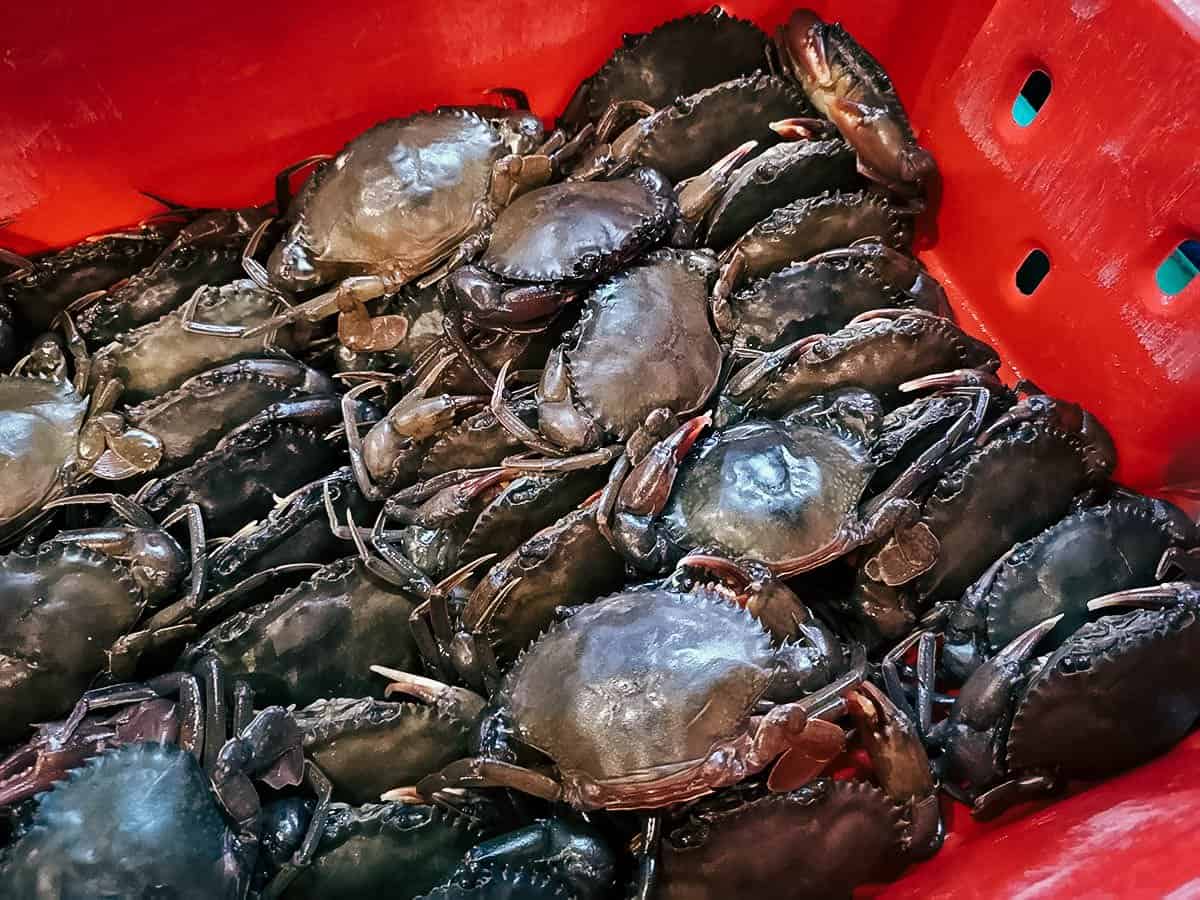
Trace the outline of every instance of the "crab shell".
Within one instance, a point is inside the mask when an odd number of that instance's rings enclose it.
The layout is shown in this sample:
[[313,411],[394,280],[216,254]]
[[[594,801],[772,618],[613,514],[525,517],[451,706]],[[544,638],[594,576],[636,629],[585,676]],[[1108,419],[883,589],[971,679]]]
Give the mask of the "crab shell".
[[835,538],[847,516],[856,516],[860,499],[875,469],[867,442],[849,430],[805,425],[789,428],[777,421],[755,420],[732,427],[705,440],[681,466],[672,495],[659,521],[677,555],[697,547],[714,548],[734,558],[749,556],[769,564],[819,550]]
[[[1063,614],[1063,618],[1046,639],[1052,647],[1065,640],[1087,620],[1086,602],[1101,595],[1155,583],[1155,568],[1163,552],[1176,540],[1190,536],[1193,527],[1182,511],[1160,500],[1123,495],[1105,504],[1073,512],[1032,539],[1017,545],[1004,557],[997,570],[981,577],[990,580],[977,603],[986,639],[978,650],[988,658],[1023,632],[1051,616]],[[948,634],[944,655],[949,666],[965,649]]]
[[539,427],[543,434],[565,449],[578,450],[594,446],[604,435],[623,441],[642,423],[653,409],[666,408],[684,417],[699,408],[714,390],[721,371],[722,353],[709,321],[708,293],[716,274],[716,262],[706,254],[660,249],[641,262],[599,285],[587,298],[572,344],[562,351],[570,392],[564,400],[549,400],[546,376],[539,388]]
[[1200,625],[1194,602],[1161,609],[1137,610],[1087,623],[1062,644],[1029,680],[1015,712],[1007,744],[1007,764],[1010,771],[1052,770],[1068,777],[1097,778],[1137,765],[1173,746],[1194,727],[1200,715]]
[[731,16],[715,6],[707,12],[671,20],[644,34],[624,35],[624,44],[592,75],[581,83],[561,119],[561,125],[573,130],[600,118],[613,101],[639,100],[657,109],[680,97],[751,72],[763,64],[767,37],[750,22]]
[[422,896],[419,900],[579,900],[579,895],[563,882],[551,876],[511,866],[485,866],[456,874],[454,879]]
[[311,578],[271,601],[232,616],[191,646],[181,659],[180,668],[189,668],[209,653],[218,657],[231,677],[248,681],[261,703],[305,704],[327,696],[359,696],[382,693],[381,680],[372,676],[362,661],[379,659],[406,670],[419,662],[407,620],[415,605],[406,594],[371,575],[356,556],[328,565]]
[[268,358],[239,361],[193,376],[176,389],[125,411],[126,422],[157,436],[163,445],[163,456],[154,474],[164,474],[186,465],[215,446],[229,429],[245,422],[271,404],[294,399],[307,394],[331,394],[337,392],[333,381],[324,374],[292,360]]
[[726,251],[726,256],[738,251],[746,260],[748,276],[762,276],[778,270],[796,260],[803,260],[825,250],[848,246],[861,239],[873,237],[896,249],[905,249],[912,239],[909,227],[880,195],[867,192],[844,193],[828,191],[817,196],[800,199],[778,208],[748,231]]
[[854,887],[890,876],[901,854],[902,810],[878,788],[868,782],[820,779],[794,792],[770,795],[714,813],[695,813],[664,836],[657,897],[667,900],[721,900],[732,897],[753,897],[762,900],[829,900],[852,897]]
[[133,234],[110,234],[87,239],[56,252],[35,257],[33,269],[16,277],[0,279],[0,302],[12,304],[30,331],[35,333],[48,329],[57,315],[78,298],[94,291],[106,289],[151,264],[169,243],[177,229],[164,224],[146,227]]
[[16,552],[0,558],[0,705],[5,713],[0,719],[0,745],[22,738],[32,723],[47,721],[64,715],[107,662],[105,651],[138,620],[143,604],[142,594],[124,566],[109,557],[79,545],[64,543],[45,543],[32,553]]
[[[761,146],[775,143],[779,138],[769,127],[771,122],[812,113],[803,94],[793,83],[779,76],[756,74],[715,85],[688,96],[679,97],[650,116],[635,123],[613,141],[613,155],[656,170],[675,183],[698,174],[748,140],[757,140]],[[622,149],[628,142],[636,147],[627,157]]]
[[[914,307],[949,317],[944,293],[913,260],[910,280],[902,281],[885,276],[867,259],[825,259],[819,255],[815,259],[790,265],[752,283],[732,296],[730,301],[736,324],[734,345],[770,351],[809,335],[834,332],[844,327],[857,316],[872,309]],[[918,300],[905,291],[921,287]]]
[[[270,256],[268,267],[272,280],[287,290],[303,290],[347,276],[395,269],[411,278],[421,273],[482,224],[477,217],[477,209],[488,197],[494,162],[512,151],[498,128],[475,112],[453,107],[382,122],[354,139],[333,159],[316,172],[293,206],[294,225]],[[531,149],[536,140],[520,141],[520,149]],[[540,126],[531,115],[530,123],[540,135]]]
[[655,807],[694,799],[749,775],[746,759],[752,741],[751,714],[770,683],[776,659],[769,636],[752,616],[718,592],[699,589],[684,595],[656,589],[615,595],[586,606],[545,633],[516,663],[501,686],[500,698],[518,740],[548,755],[558,766],[565,801],[579,808],[625,809]]
[[371,802],[398,784],[413,783],[468,753],[468,722],[440,713],[432,707],[418,703],[397,703],[363,698],[319,700],[295,712],[295,719],[304,736],[304,753],[331,779],[335,798],[355,804]]
[[741,166],[708,218],[706,246],[720,248],[729,245],[780,205],[829,190],[839,191],[852,189],[860,184],[854,153],[842,139],[786,142],[769,147],[758,156]]
[[679,211],[671,185],[660,173],[640,167],[621,178],[608,181],[567,182],[544,187],[521,195],[500,214],[494,225],[488,246],[476,264],[494,275],[513,282],[549,283],[594,281],[613,273],[665,238]]
[[[116,362],[115,375],[125,386],[124,399],[131,404],[153,399],[177,387],[188,378],[219,365],[251,357],[271,356],[275,346],[285,350],[294,347],[284,329],[273,344],[267,335],[248,339],[184,331],[183,310],[179,309],[126,333],[94,354],[93,363],[112,358]],[[278,300],[277,295],[259,287],[249,280],[240,280],[227,285],[200,287],[195,317],[198,323],[252,327],[273,316]]]
[[88,400],[77,393],[70,383],[19,376],[0,376],[0,415],[5,425],[0,435],[0,529],[12,523],[41,504],[60,485],[64,467],[77,459],[79,434],[88,408]]
[[[594,511],[591,507],[573,511],[531,537],[493,566],[471,595],[462,613],[463,627],[472,630],[478,628],[486,615],[486,635],[498,660],[504,663],[512,660],[545,629],[553,622],[556,609],[585,603],[620,587],[624,577],[623,561],[597,527]],[[503,588],[519,579],[519,583],[509,590],[498,607],[492,607]]]
[[399,803],[371,804],[357,807],[337,803],[331,804],[314,860],[289,884],[286,896],[291,900],[327,900],[332,897],[383,897],[410,900],[446,880],[472,846],[492,833],[469,819],[433,806],[407,805]]
[[32,829],[10,849],[0,868],[0,880],[9,896],[79,898],[168,896],[182,900],[239,900],[244,897],[255,855],[253,848],[242,847],[228,828],[207,778],[192,755],[172,745],[137,744],[96,756],[41,798]]

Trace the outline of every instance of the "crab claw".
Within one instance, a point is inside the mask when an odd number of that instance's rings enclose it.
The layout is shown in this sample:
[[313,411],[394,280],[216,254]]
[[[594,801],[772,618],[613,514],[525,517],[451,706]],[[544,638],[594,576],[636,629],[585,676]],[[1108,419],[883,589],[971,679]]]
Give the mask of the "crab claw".
[[401,693],[421,700],[456,718],[473,721],[481,714],[486,703],[482,697],[467,689],[448,685],[433,679],[381,665],[371,665],[369,670],[391,680],[385,695]]
[[793,12],[786,25],[779,29],[776,36],[776,44],[785,65],[802,84],[811,81],[825,90],[833,86],[833,77],[827,56],[825,37],[825,22],[811,9],[798,9]]
[[758,145],[757,140],[748,140],[719,160],[702,173],[686,180],[677,187],[677,196],[682,219],[693,224],[698,223],[718,201],[728,186],[733,174],[741,163]]
[[1004,385],[993,371],[985,369],[956,369],[945,372],[932,374],[901,383],[899,390],[904,393],[912,393],[925,390],[939,390],[959,388],[982,388],[997,394],[1006,390]]
[[1187,581],[1179,581],[1125,590],[1098,597],[1088,602],[1087,607],[1089,611],[1097,611],[1124,608],[1161,608],[1187,604],[1200,605],[1200,583]]
[[830,135],[833,130],[831,125],[827,120],[811,117],[793,117],[770,122],[768,127],[783,139],[788,141],[811,140],[818,140]]
[[514,477],[515,472],[502,468],[495,470],[444,488],[415,510],[406,510],[395,505],[388,506],[388,516],[406,524],[415,524],[427,528],[439,528],[450,524],[469,511],[476,501],[494,487]]
[[712,422],[711,413],[706,412],[689,420],[674,432],[655,446],[645,458],[631,471],[618,496],[618,508],[623,512],[644,516],[656,515],[664,507],[670,494],[678,467],[701,434]]

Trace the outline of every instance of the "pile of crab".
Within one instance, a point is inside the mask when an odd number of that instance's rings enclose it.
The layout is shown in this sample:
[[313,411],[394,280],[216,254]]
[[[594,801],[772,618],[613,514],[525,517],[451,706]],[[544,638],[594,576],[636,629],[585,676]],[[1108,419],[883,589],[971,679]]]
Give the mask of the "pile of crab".
[[441,108],[377,124],[331,157],[313,157],[280,174],[273,202],[243,210],[167,205],[152,221],[29,260],[4,251],[0,305],[0,503],[0,881],[7,897],[702,898],[838,897],[895,876],[942,845],[944,803],[965,803],[981,818],[1138,764],[1178,742],[1200,718],[1200,562],[1195,525],[1177,508],[1111,484],[1116,452],[1100,422],[1072,402],[1001,382],[997,353],[956,326],[941,287],[912,256],[914,225],[936,171],[879,64],[841,28],[800,9],[771,41],[753,25],[713,9],[631,37],[578,90],[551,132],[511,88],[490,105]]

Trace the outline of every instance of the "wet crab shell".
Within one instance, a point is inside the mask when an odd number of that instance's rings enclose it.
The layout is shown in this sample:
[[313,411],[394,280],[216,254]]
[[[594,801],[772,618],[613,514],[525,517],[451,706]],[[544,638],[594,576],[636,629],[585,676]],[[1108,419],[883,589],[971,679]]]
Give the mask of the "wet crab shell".
[[831,191],[850,190],[860,183],[853,151],[842,139],[829,140],[786,142],[769,147],[738,170],[722,197],[707,219],[706,247],[721,248],[730,244],[779,206],[797,199]]
[[1087,602],[1097,596],[1154,583],[1156,564],[1173,539],[1173,527],[1176,535],[1190,533],[1191,524],[1180,510],[1160,501],[1131,497],[1115,499],[1104,505],[1074,512],[1032,539],[1014,547],[998,571],[986,597],[986,624],[988,645],[997,651],[1029,628],[1051,616],[1066,613],[1058,627],[1046,638],[1052,645],[1064,640],[1085,622]]
[[1008,737],[1007,760],[1010,771],[1051,770],[1069,777],[1096,778],[1139,764],[1173,746],[1193,728],[1200,717],[1200,627],[1195,605],[1188,604],[1177,607],[1134,611],[1085,624],[1049,657],[1028,683],[1016,711]]
[[697,547],[714,548],[734,557],[751,556],[768,564],[818,550],[834,538],[846,517],[856,515],[858,503],[875,469],[868,445],[849,430],[803,425],[789,429],[776,421],[758,420],[741,424],[708,438],[684,463],[660,522],[677,555]]
[[398,803],[370,804],[358,807],[332,803],[314,860],[289,884],[286,895],[291,900],[327,900],[331,897],[387,897],[396,900],[411,900],[446,880],[472,846],[491,833],[468,819],[434,806],[407,805]]
[[584,607],[549,630],[520,657],[501,686],[500,697],[518,740],[548,755],[558,766],[566,801],[578,807],[653,806],[688,799],[673,784],[683,779],[696,797],[718,785],[695,785],[691,780],[713,754],[723,758],[747,732],[751,713],[771,681],[776,653],[760,623],[721,593],[699,589],[683,595],[660,589],[618,594]]
[[658,896],[664,900],[720,900],[731,897],[753,897],[765,900],[851,898],[855,886],[877,880],[890,873],[901,852],[902,812],[881,790],[867,782],[821,779],[791,793],[770,795],[723,811],[694,816],[666,834],[663,844]]
[[[94,354],[93,363],[110,358],[116,362],[115,374],[125,386],[124,399],[131,403],[149,400],[177,387],[187,378],[219,365],[241,359],[273,355],[275,345],[284,350],[293,347],[286,331],[281,331],[274,346],[266,336],[252,339],[186,332],[183,327],[182,308],[126,333]],[[274,314],[278,296],[245,279],[228,285],[200,287],[195,319],[201,323],[253,327]]]
[[603,66],[581,84],[562,119],[563,126],[574,129],[600,118],[613,101],[640,100],[657,109],[680,97],[751,72],[763,64],[766,47],[766,35],[750,22],[731,16],[715,6],[706,13],[687,16],[667,22],[645,34],[625,35],[625,45],[616,50]]
[[[623,562],[596,525],[594,510],[587,508],[573,511],[528,539],[492,568],[472,593],[462,613],[462,623],[466,629],[478,629],[486,616],[486,635],[498,660],[504,663],[511,661],[553,621],[556,609],[586,603],[619,587],[624,577]],[[493,606],[500,591],[516,579],[521,579],[498,606]]]
[[313,286],[350,275],[369,273],[387,265],[416,276],[479,226],[476,209],[488,196],[493,164],[509,152],[499,131],[485,118],[465,109],[446,108],[381,123],[360,135],[314,174],[305,191],[298,197],[292,212],[295,223],[271,255],[268,265],[272,278],[288,289]]
[[580,900],[579,895],[563,882],[550,876],[507,866],[484,866],[457,875],[451,882],[436,888],[423,896],[419,900]]
[[[779,139],[769,126],[773,121],[811,114],[812,110],[802,92],[791,82],[779,76],[756,74],[716,85],[685,97],[679,97],[650,116],[630,126],[627,133],[641,136],[629,162],[654,169],[676,183],[700,173],[747,140],[757,140],[760,146],[773,144]],[[614,140],[614,149],[623,142],[623,135]]]
[[182,900],[237,900],[244,896],[254,852],[237,855],[235,837],[229,830],[204,773],[192,755],[171,745],[136,744],[92,758],[41,798],[32,829],[10,849],[0,868],[0,879],[8,896],[71,898],[168,896]]
[[726,253],[740,252],[746,259],[748,274],[758,276],[769,274],[797,260],[806,259],[822,251],[847,246],[860,239],[874,237],[895,249],[905,249],[911,241],[911,229],[880,195],[864,191],[851,193],[827,192],[817,196],[800,199],[778,208],[748,231]]
[[407,595],[370,574],[356,556],[325,566],[315,576],[266,603],[232,616],[191,647],[180,660],[181,668],[188,668],[204,656],[212,653],[222,662],[231,677],[247,680],[261,703],[305,704],[327,696],[382,695],[383,683],[368,671],[363,660],[378,660],[406,670],[420,661],[407,622],[415,604]]
[[0,411],[4,424],[0,437],[0,528],[8,525],[39,505],[61,482],[63,467],[77,458],[79,433],[88,407],[88,398],[79,396],[70,383],[17,376],[0,376]]
[[[715,261],[703,254],[662,249],[598,286],[587,298],[572,344],[563,351],[574,403],[608,436],[623,441],[642,423],[653,409],[665,408],[684,416],[699,408],[715,388],[721,371],[722,353],[709,321],[708,292],[716,273]],[[540,430],[562,447],[582,450],[589,442],[572,427],[576,414],[557,422],[552,404],[542,400],[539,409]]]
[[142,610],[143,597],[124,566],[109,557],[79,545],[47,542],[32,553],[15,552],[0,558],[0,705],[5,713],[0,719],[0,745],[22,738],[32,723],[48,721],[65,714],[107,662],[105,651],[136,622]]
[[295,712],[295,719],[304,736],[304,752],[332,781],[334,798],[351,803],[374,802],[383,793],[399,785],[413,784],[468,752],[468,722],[438,713],[433,707],[418,703],[397,703],[364,698],[319,700]]
[[477,264],[494,275],[517,282],[591,282],[609,275],[664,240],[679,211],[670,183],[656,171],[642,168],[610,181],[567,182],[548,186],[521,195],[500,214],[495,223],[488,246]]

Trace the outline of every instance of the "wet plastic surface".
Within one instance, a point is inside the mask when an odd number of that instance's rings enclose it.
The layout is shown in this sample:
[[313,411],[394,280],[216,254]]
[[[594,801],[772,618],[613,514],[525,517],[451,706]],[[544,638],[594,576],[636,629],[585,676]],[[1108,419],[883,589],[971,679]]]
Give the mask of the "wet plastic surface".
[[[1157,267],[1184,240],[1200,236],[1200,107],[1191,96],[1200,38],[1200,9],[1195,0],[960,0],[818,0],[810,5],[827,18],[839,18],[888,68],[923,140],[938,159],[945,183],[922,241],[922,258],[944,282],[964,323],[994,343],[1018,375],[1094,409],[1113,432],[1122,456],[1117,478],[1147,491],[1200,501],[1200,278],[1170,297],[1156,283]],[[0,219],[16,220],[0,233],[0,246],[27,253],[131,222],[158,209],[138,188],[188,203],[238,205],[268,200],[274,171],[313,152],[330,152],[377,120],[441,103],[478,102],[481,90],[502,84],[524,88],[536,110],[549,117],[560,111],[574,85],[606,58],[623,31],[640,31],[704,3],[602,0],[557,4],[524,0],[393,0],[334,5],[307,0],[166,5],[139,0],[103,4],[44,0],[8,9],[0,56]],[[1200,896],[1200,862],[1189,852],[1200,807],[1200,738],[1150,765],[1036,813],[984,827],[958,812],[946,851],[884,892],[887,897],[1105,897]],[[1020,87],[1035,68],[1050,74],[1052,89],[1031,124],[1019,126],[1012,113]],[[730,0],[725,8],[773,29],[794,5],[776,0]],[[1014,275],[1035,248],[1048,255],[1051,270],[1030,295],[1018,291]]]

